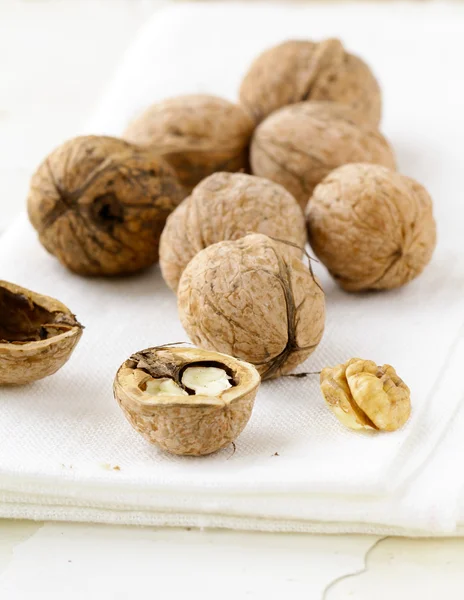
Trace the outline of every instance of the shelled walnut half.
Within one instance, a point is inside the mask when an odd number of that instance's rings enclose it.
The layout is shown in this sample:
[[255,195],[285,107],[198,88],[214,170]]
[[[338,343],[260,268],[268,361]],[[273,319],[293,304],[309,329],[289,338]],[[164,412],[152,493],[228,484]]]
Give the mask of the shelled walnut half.
[[223,354],[187,347],[161,346],[137,352],[121,365],[114,380],[114,395],[130,424],[150,442],[173,454],[198,456],[212,453],[226,446],[235,440],[245,427],[251,415],[255,397],[260,383],[260,376],[256,369],[250,364]]
[[389,365],[377,366],[373,361],[354,358],[343,364],[325,368],[321,371],[320,380],[321,391],[328,405],[337,417],[343,424],[352,429],[366,429],[386,431],[393,431],[403,426],[409,418],[411,410],[410,391],[408,387],[396,373],[395,369]]
[[27,289],[5,281],[0,281],[0,385],[12,385],[27,384],[51,375],[57,371],[66,363],[82,335],[83,327],[67,307],[57,300],[31,291]]

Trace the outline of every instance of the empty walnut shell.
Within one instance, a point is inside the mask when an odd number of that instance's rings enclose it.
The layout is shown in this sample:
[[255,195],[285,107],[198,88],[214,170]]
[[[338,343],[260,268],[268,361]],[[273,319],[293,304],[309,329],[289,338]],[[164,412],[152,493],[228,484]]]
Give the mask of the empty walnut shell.
[[216,171],[238,171],[248,167],[248,147],[254,124],[243,108],[224,99],[207,95],[190,95],[172,98],[151,106],[130,124],[123,136],[130,141],[144,146],[148,146],[156,153],[163,156],[175,170],[183,185],[190,190],[204,178]]
[[251,146],[251,164],[253,173],[281,184],[305,207],[316,185],[332,170],[344,164],[355,162],[377,163],[395,169],[395,161],[393,151],[385,138],[375,128],[357,119],[348,107],[334,103],[310,102],[293,105],[282,109],[271,115],[256,129]]
[[178,305],[180,320],[193,343],[202,348],[224,352],[254,364],[264,379],[275,377],[288,372],[307,358],[316,348],[322,337],[325,319],[325,296],[311,270],[302,261],[285,251],[285,245],[260,234],[251,234],[239,240],[220,242],[201,251],[192,259],[183,272],[178,289]]
[[186,195],[170,166],[148,151],[118,139],[104,136],[85,136],[69,140],[50,154],[32,177],[28,203],[29,217],[45,248],[71,270],[82,275],[117,275],[135,272],[151,265],[158,260],[159,238],[167,217]]
[[51,375],[57,371],[66,363],[82,335],[83,327],[65,305],[54,299],[5,281],[0,281],[0,385],[27,384]]
[[328,405],[337,417],[343,424],[352,429],[371,429],[385,431],[393,431],[403,426],[409,418],[411,410],[409,387],[398,377],[394,368],[389,365],[378,366],[372,361],[353,358],[343,364],[332,367],[325,368],[321,371],[320,380],[321,391]]
[[165,282],[176,292],[180,277],[188,262],[202,249],[217,242],[238,239],[251,232],[262,233],[271,237],[288,240],[300,248],[287,248],[300,258],[306,241],[306,233],[304,216],[296,200],[281,186],[265,179],[238,173],[215,173],[200,183],[189,197],[178,206],[168,219],[160,240],[160,264]]
[[[223,448],[235,440],[245,427],[251,415],[255,397],[260,384],[259,374],[252,365],[225,355],[193,348],[167,346],[147,349],[135,354],[121,365],[114,380],[114,395],[131,425],[149,441],[174,454],[199,456],[209,454]],[[182,374],[191,366],[203,366],[223,369],[229,376],[232,386],[216,396],[194,394],[182,384]],[[147,384],[160,379],[173,381],[182,390],[183,396],[164,395],[154,396],[147,392]]]
[[395,288],[405,284],[419,275],[431,259],[436,242],[436,227],[432,211],[432,201],[426,190],[418,183],[412,179],[380,166],[363,164],[354,164],[341,167],[330,174],[316,189],[308,205],[307,214],[308,231],[312,248],[341,287],[349,291]]
[[259,122],[281,107],[304,101],[335,101],[346,105],[356,111],[361,118],[375,126],[379,124],[381,113],[381,95],[378,83],[369,68],[360,58],[345,51],[340,41],[335,39],[329,39],[319,43],[308,41],[288,41],[267,50],[256,59],[242,82],[240,93],[240,101]]

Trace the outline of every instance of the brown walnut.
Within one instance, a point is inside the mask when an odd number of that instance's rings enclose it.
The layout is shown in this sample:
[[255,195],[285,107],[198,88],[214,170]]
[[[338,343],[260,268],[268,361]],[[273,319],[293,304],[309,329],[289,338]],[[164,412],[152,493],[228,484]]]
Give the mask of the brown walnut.
[[254,124],[243,108],[224,99],[207,95],[191,95],[172,98],[151,106],[130,124],[125,132],[124,137],[134,143],[149,147],[156,153],[162,156],[175,170],[182,184],[190,190],[204,178],[217,171],[236,171],[248,169],[248,147]]
[[168,219],[160,240],[160,264],[165,282],[176,292],[180,276],[190,260],[201,250],[217,242],[238,239],[251,232],[260,233],[294,243],[299,249],[291,247],[288,249],[301,258],[303,248],[306,242],[306,233],[304,216],[296,200],[281,186],[265,179],[244,174],[234,173],[215,173],[200,183],[188,198],[181,203]]
[[398,376],[394,368],[389,365],[378,366],[372,361],[353,358],[343,364],[322,369],[320,377],[320,385],[322,393],[328,405],[337,417],[343,424],[352,429],[369,429],[385,431],[393,431],[403,426],[409,418],[411,410],[410,391],[408,387]]
[[336,103],[318,102],[307,102],[286,107],[272,114],[256,129],[251,146],[251,164],[253,173],[281,184],[305,207],[316,185],[332,170],[344,164],[354,162],[378,163],[393,169],[395,162],[393,151],[384,136],[373,127],[359,120],[348,107]]
[[381,114],[381,94],[379,86],[369,67],[360,58],[345,51],[340,41],[335,39],[328,39],[319,43],[308,41],[288,41],[267,50],[256,59],[243,80],[240,91],[240,101],[250,112],[258,123],[271,113],[284,106],[304,101],[334,101],[351,107],[363,120],[375,126],[379,125]]
[[[223,448],[234,441],[242,431],[250,418],[256,394],[260,384],[260,376],[252,365],[223,354],[187,347],[164,346],[144,350],[135,354],[121,365],[114,380],[114,395],[131,425],[150,442],[174,454],[199,456],[209,454]],[[212,372],[223,372],[229,383],[227,389],[206,394],[208,385],[200,393],[186,385],[186,373],[189,368]]]
[[39,167],[32,178],[28,200],[29,217],[44,247],[69,269],[83,275],[120,275],[144,269],[157,261],[159,238],[167,217],[186,195],[170,166],[150,152],[118,139],[104,136],[84,136],[69,140],[50,154]]
[[316,188],[307,208],[307,220],[310,242],[314,251],[341,287],[349,291],[395,288],[405,284],[419,275],[431,259],[436,242],[436,227],[433,215],[431,198],[423,187],[412,179],[381,166],[364,164],[350,164],[335,170]]
[[54,299],[5,281],[0,281],[0,385],[12,385],[27,384],[51,375],[57,371],[66,363],[82,335],[83,327],[65,305]]
[[307,358],[316,348],[322,337],[325,319],[325,297],[320,285],[310,269],[299,259],[285,251],[285,245],[261,234],[252,234],[235,241],[226,241],[215,244],[201,251],[192,259],[183,272],[178,289],[178,306],[180,319],[189,337],[197,346],[226,353],[254,364],[264,379],[275,377],[288,372]]

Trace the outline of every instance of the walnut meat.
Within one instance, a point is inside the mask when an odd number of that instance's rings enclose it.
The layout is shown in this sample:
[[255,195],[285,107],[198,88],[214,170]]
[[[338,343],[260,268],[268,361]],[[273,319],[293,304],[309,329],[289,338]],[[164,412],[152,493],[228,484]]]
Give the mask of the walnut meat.
[[116,138],[97,136],[85,136],[69,140],[50,154],[32,177],[28,201],[28,214],[43,246],[69,269],[83,275],[118,275],[134,272],[152,265],[158,258],[159,238],[167,217],[186,195],[171,167],[148,151]]
[[245,427],[251,415],[255,397],[260,384],[260,377],[256,369],[250,364],[222,354],[193,348],[167,346],[147,349],[135,354],[121,365],[114,380],[114,394],[126,417],[133,427],[150,442],[173,454],[200,456],[212,453],[226,446],[235,440]]
[[378,366],[372,361],[354,358],[343,364],[321,370],[320,381],[321,391],[328,405],[337,417],[343,424],[352,429],[371,429],[385,431],[393,431],[403,426],[409,418],[411,410],[409,387],[398,377],[394,368],[389,365]]
[[275,377],[288,372],[307,358],[315,349],[322,338],[325,318],[325,297],[320,285],[309,268],[300,260],[284,251],[285,245],[260,234],[251,234],[239,240],[220,242],[201,251],[190,261],[182,275],[178,290],[178,305],[180,319],[191,340],[199,347],[226,353],[254,364],[264,379]]
[[363,164],[354,164],[341,167],[333,172],[316,188],[307,208],[307,221],[311,247],[342,288],[349,291],[395,288],[405,284],[419,275],[431,259],[436,242],[436,227],[432,211],[432,201],[426,190],[414,180],[380,166]]
[[[262,233],[272,237],[287,240],[302,248],[306,242],[306,233],[304,216],[296,200],[281,186],[265,179],[238,173],[215,173],[199,184],[188,198],[182,202],[169,217],[162,235],[160,245],[160,263],[164,280],[176,292],[180,277],[187,264],[200,250],[217,242],[238,239],[251,232]],[[299,249],[288,248],[300,258],[303,253]]]
[[240,101],[259,122],[281,107],[304,101],[334,101],[349,106],[363,119],[375,126],[379,124],[381,113],[381,95],[379,86],[369,67],[359,58],[345,51],[340,41],[335,39],[329,39],[319,43],[308,41],[288,41],[267,50],[256,59],[242,82],[240,93]]
[[130,141],[150,148],[165,159],[175,170],[183,185],[190,190],[204,178],[217,171],[239,171],[248,167],[248,147],[254,124],[243,108],[224,99],[207,95],[192,95],[172,98],[151,106],[128,126],[124,137]]
[[316,185],[332,170],[346,163],[357,162],[376,163],[395,169],[394,154],[386,139],[373,127],[358,120],[348,107],[335,103],[309,102],[286,107],[269,116],[256,130],[251,147],[251,164],[253,173],[281,184],[305,207]]
[[0,385],[14,385],[27,384],[53,374],[61,368],[68,360],[81,337],[83,328],[68,308],[59,301],[5,281],[0,281]]

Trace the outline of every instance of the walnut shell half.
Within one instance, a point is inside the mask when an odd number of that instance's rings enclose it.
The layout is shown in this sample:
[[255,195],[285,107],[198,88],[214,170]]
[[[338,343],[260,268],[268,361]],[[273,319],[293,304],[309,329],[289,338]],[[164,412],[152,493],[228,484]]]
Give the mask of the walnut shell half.
[[275,111],[284,106],[304,101],[334,101],[349,106],[365,121],[377,127],[381,116],[381,94],[379,86],[369,67],[358,57],[345,51],[340,41],[336,39],[328,39],[319,43],[308,41],[288,41],[267,50],[256,59],[243,80],[240,91],[240,101],[259,122]]
[[190,190],[204,178],[217,171],[239,171],[248,167],[248,145],[255,125],[243,108],[222,98],[206,95],[188,95],[169,99],[151,106],[130,124],[124,133],[124,137],[131,142],[148,147],[161,156],[174,168],[182,184]]
[[275,241],[262,234],[251,234],[237,241],[226,241],[212,245],[198,253],[187,266],[182,275],[178,290],[178,305],[180,320],[193,343],[202,348],[224,352],[254,364],[264,379],[278,376],[288,372],[307,358],[316,348],[322,337],[325,319],[325,296],[311,270],[303,262],[286,251],[286,245]]
[[29,218],[45,248],[70,270],[83,275],[117,275],[135,272],[150,266],[158,259],[159,238],[167,217],[186,195],[170,166],[148,151],[116,138],[101,136],[84,136],[69,140],[50,154],[32,177],[28,203]]
[[217,242],[238,239],[249,233],[254,232],[289,241],[300,248],[289,248],[295,255],[301,257],[306,238],[304,216],[298,204],[291,194],[281,186],[265,179],[244,174],[234,173],[215,173],[200,183],[188,198],[183,201],[169,217],[161,237],[160,246],[160,264],[165,282],[176,292],[180,276],[190,260],[201,250]]
[[286,107],[272,114],[256,129],[251,146],[251,164],[253,173],[281,184],[298,200],[304,209],[316,185],[334,169],[344,164],[355,162],[376,163],[395,169],[395,160],[392,148],[382,134],[373,127],[358,119],[349,107],[334,103],[322,102],[306,102]]
[[419,275],[431,259],[436,242],[436,227],[432,210],[432,201],[426,190],[418,183],[412,179],[381,166],[364,164],[350,164],[335,170],[316,188],[307,208],[307,220],[310,242],[314,251],[341,287],[349,291],[396,288],[407,283]]
[[343,364],[332,367],[325,368],[321,371],[320,380],[321,391],[328,405],[337,417],[343,424],[352,429],[370,429],[386,431],[393,431],[403,426],[409,418],[411,410],[410,391],[408,387],[398,376],[394,368],[389,365],[378,366],[372,361],[353,358]]
[[[223,448],[235,440],[245,427],[251,415],[255,397],[260,384],[260,376],[252,365],[223,354],[187,347],[166,346],[146,349],[133,355],[120,366],[114,381],[114,395],[131,425],[150,442],[173,454],[198,456],[209,454]],[[185,375],[187,368],[224,371],[231,385],[226,389],[213,395],[196,393],[185,385]],[[157,382],[168,384],[158,396],[150,391]]]
[[27,384],[51,375],[57,371],[66,363],[82,335],[83,327],[67,307],[57,300],[31,291],[27,289],[5,281],[0,281],[0,385],[12,385]]

